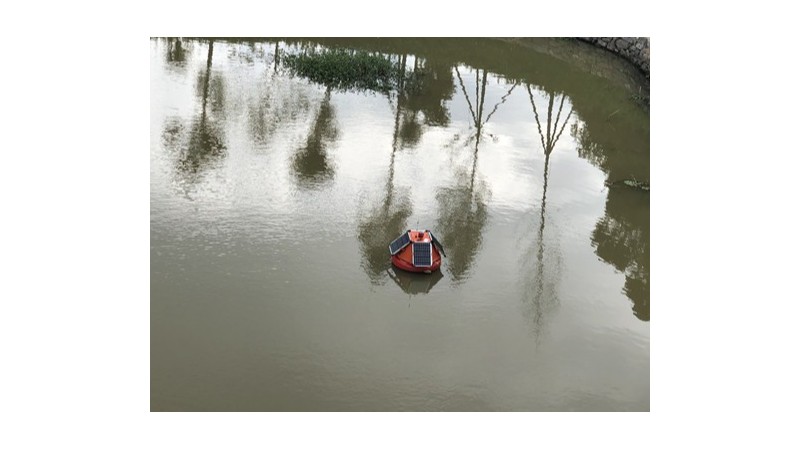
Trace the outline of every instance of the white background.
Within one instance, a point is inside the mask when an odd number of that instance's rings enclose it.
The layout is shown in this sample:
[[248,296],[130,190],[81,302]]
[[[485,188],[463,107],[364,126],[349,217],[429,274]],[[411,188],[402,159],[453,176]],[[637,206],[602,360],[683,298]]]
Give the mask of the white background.
[[[229,1],[213,2],[62,3],[4,7],[2,178],[2,257],[0,328],[0,448],[297,448],[301,447],[418,448],[605,448],[761,448],[796,447],[797,362],[797,241],[798,143],[796,138],[798,94],[792,15],[769,2],[740,6],[671,2],[652,9],[647,2],[560,2],[558,7],[538,3],[338,2],[267,3]],[[651,196],[652,232],[651,413],[356,413],[149,413],[149,36],[235,36],[406,36],[651,36]]]

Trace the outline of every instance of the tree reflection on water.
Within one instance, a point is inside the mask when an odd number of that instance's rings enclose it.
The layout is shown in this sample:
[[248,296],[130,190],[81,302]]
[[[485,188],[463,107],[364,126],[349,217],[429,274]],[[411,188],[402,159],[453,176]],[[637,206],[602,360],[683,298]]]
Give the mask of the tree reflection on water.
[[[452,92],[452,83],[448,89],[444,67],[429,65],[423,60],[415,58],[411,72],[407,70],[407,55],[394,56],[396,63],[394,102],[395,112],[391,152],[387,180],[382,201],[363,217],[359,225],[358,235],[362,256],[362,266],[373,284],[380,284],[388,274],[406,293],[427,293],[442,276],[438,271],[436,275],[427,275],[426,280],[435,282],[427,284],[409,274],[392,272],[388,250],[388,244],[408,229],[408,220],[412,213],[412,202],[407,194],[399,192],[394,183],[396,154],[403,149],[415,146],[421,139],[424,129],[418,118],[421,112],[425,125],[444,126],[450,121],[444,102]],[[389,100],[391,105],[392,99],[390,95]]]
[[167,45],[166,58],[166,62],[180,65],[180,64],[185,62],[186,58],[186,52],[184,48],[184,43],[182,38],[166,38]]
[[611,187],[606,203],[606,215],[598,222],[592,235],[592,243],[596,248],[597,255],[623,273],[626,279],[623,291],[633,302],[632,309],[635,316],[644,322],[649,320],[649,193],[626,187]]
[[402,234],[407,228],[407,223],[412,211],[412,204],[407,195],[398,193],[394,187],[395,157],[397,150],[397,123],[395,123],[395,137],[393,143],[388,174],[383,201],[361,220],[358,227],[358,238],[362,255],[362,267],[373,284],[380,284],[383,280],[390,265],[388,249],[389,243]]
[[470,125],[474,128],[461,145],[467,149],[473,144],[471,169],[457,167],[455,171],[455,182],[451,185],[439,188],[436,195],[438,206],[437,234],[441,236],[441,241],[448,253],[447,269],[456,285],[469,278],[471,267],[482,243],[484,227],[488,218],[487,203],[490,191],[485,181],[476,179],[479,149],[484,133],[484,127],[500,105],[504,103],[518,84],[513,84],[508,91],[495,105],[492,111],[484,118],[484,108],[487,84],[487,70],[476,69],[474,105],[467,92],[460,69],[456,66],[455,70],[462,92],[467,103],[472,121]]
[[[358,237],[364,269],[372,283],[383,283],[389,263],[387,244],[406,229],[414,207],[406,190],[395,186],[395,161],[400,151],[424,145],[427,128],[450,126],[449,100],[462,95],[469,111],[470,130],[453,142],[463,160],[451,169],[452,181],[437,188],[435,195],[438,208],[435,229],[449,255],[443,267],[456,285],[468,279],[482,246],[483,236],[489,217],[488,203],[491,193],[489,185],[479,174],[478,162],[487,137],[486,125],[520,84],[507,82],[507,92],[490,108],[486,107],[489,73],[485,67],[500,67],[492,52],[485,53],[486,64],[475,63],[469,74],[465,72],[470,55],[428,54],[414,57],[399,50],[368,52],[353,49],[337,53],[343,63],[369,57],[392,69],[385,74],[378,94],[386,96],[394,117],[391,149],[385,183],[370,210],[358,222]],[[544,80],[538,98],[530,83],[526,87],[544,157],[541,199],[537,198],[536,218],[531,220],[530,241],[523,263],[526,298],[536,327],[540,329],[545,313],[558,305],[559,253],[552,216],[548,217],[548,191],[552,175],[551,156],[568,123],[577,145],[578,155],[604,171],[609,182],[632,178],[649,181],[648,132],[623,133],[623,127],[649,130],[648,122],[635,113],[593,98],[597,90],[572,85],[554,75]],[[336,89],[360,89],[373,85],[357,77],[326,85],[325,78],[305,77],[323,87],[318,91],[278,70],[285,65],[287,53],[278,51],[278,41],[267,65],[267,83],[252,105],[247,104],[247,128],[256,146],[266,147],[284,120],[305,120],[307,111],[313,111],[314,96],[324,91],[306,134],[289,158],[289,169],[299,187],[320,187],[336,177],[336,165],[331,153],[341,134],[337,127]],[[649,193],[614,183],[607,190],[604,217],[598,220],[591,235],[591,243],[599,257],[625,275],[623,292],[632,302],[633,315],[649,322]],[[214,40],[208,42],[205,68],[198,71],[196,83],[197,110],[189,119],[173,116],[166,118],[161,139],[174,158],[175,179],[185,189],[196,183],[226,155],[225,122],[225,80],[212,70]],[[205,42],[167,38],[163,56],[172,70],[186,70],[188,58],[201,59],[196,52]],[[252,47],[240,56],[246,61],[267,58],[267,51],[256,52]],[[300,43],[300,52],[311,53],[319,48],[315,43]],[[303,88],[287,94],[286,85]],[[525,80],[525,68],[514,79]],[[631,156],[637,149],[643,154]]]
[[550,164],[550,157],[573,112],[572,106],[565,118],[561,121],[566,95],[562,93],[555,116],[553,116],[556,94],[552,91],[546,93],[548,102],[545,126],[543,128],[531,86],[526,87],[533,112],[544,156],[544,164],[542,182],[542,196],[539,209],[539,222],[534,245],[527,247],[521,266],[526,272],[534,273],[532,276],[523,276],[525,301],[528,306],[527,313],[532,323],[538,340],[545,326],[545,317],[559,305],[558,286],[558,281],[560,277],[560,253],[558,248],[552,248],[550,252],[545,251],[545,242],[555,242],[555,239],[545,239],[547,194]]
[[[424,129],[424,125],[444,127],[448,125],[450,119],[448,110],[445,102],[452,98],[453,87],[452,67],[445,64],[438,64],[415,56],[413,63],[413,67],[408,71],[403,70],[403,74],[399,78],[399,86],[397,94],[399,130],[398,131],[402,147],[414,147],[420,142]],[[407,56],[403,54],[400,58],[400,67],[406,69]],[[422,123],[419,122],[422,115]]]
[[246,105],[248,131],[255,147],[262,151],[266,150],[274,145],[273,140],[277,132],[282,128],[289,126],[307,116],[312,109],[313,102],[305,85],[296,80],[288,80],[279,74],[277,70],[280,54],[277,41],[271,53],[265,48],[256,53],[261,55],[265,62],[267,67],[263,75],[263,88],[257,90],[248,100]]
[[649,213],[650,209],[648,192],[614,182],[632,176],[640,180],[648,180],[646,167],[631,166],[627,152],[607,151],[604,147],[590,136],[588,124],[573,125],[571,132],[578,144],[578,154],[602,169],[607,175],[608,191],[605,208],[605,216],[598,221],[592,234],[591,241],[598,256],[625,275],[624,293],[632,302],[632,309],[634,316],[643,321],[650,321],[649,260],[649,232],[650,228]]
[[373,284],[380,284],[384,279],[390,266],[390,260],[388,250],[389,244],[407,229],[407,223],[412,211],[412,204],[407,194],[401,194],[397,192],[394,185],[395,167],[395,157],[401,146],[401,118],[403,98],[402,92],[405,84],[405,68],[406,60],[404,56],[399,59],[397,68],[399,80],[397,87],[395,118],[392,141],[392,147],[385,191],[382,202],[361,220],[358,229],[358,236],[362,257],[362,267]]
[[320,187],[323,183],[331,180],[334,175],[334,168],[327,154],[328,150],[334,143],[338,136],[338,131],[336,127],[334,108],[331,104],[331,89],[328,88],[324,96],[304,146],[299,148],[293,159],[292,167],[300,185],[304,187]]
[[[179,184],[186,186],[197,182],[202,172],[219,160],[225,153],[226,148],[224,142],[223,126],[219,123],[224,116],[223,109],[224,99],[223,80],[218,77],[213,77],[211,70],[213,58],[214,40],[208,43],[207,61],[205,71],[198,74],[197,94],[201,101],[200,114],[192,120],[187,134],[183,121],[177,117],[168,117],[165,122],[162,138],[165,146],[177,155],[176,164]],[[211,99],[211,110],[209,115],[209,99]]]

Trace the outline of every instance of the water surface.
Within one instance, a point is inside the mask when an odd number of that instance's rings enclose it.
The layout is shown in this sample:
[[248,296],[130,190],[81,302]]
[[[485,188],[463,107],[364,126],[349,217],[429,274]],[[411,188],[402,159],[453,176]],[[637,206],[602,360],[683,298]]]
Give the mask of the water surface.
[[[621,180],[649,181],[649,115],[640,78],[617,59],[581,44],[559,40],[417,39],[237,40],[150,39],[151,326],[151,410],[160,411],[452,411],[649,410],[649,192],[626,186]],[[383,57],[393,70],[387,90],[336,85],[293,70],[286,55],[319,55],[336,48],[351,56]],[[440,273],[418,276],[391,270],[387,244],[407,228],[431,228],[448,252]]]

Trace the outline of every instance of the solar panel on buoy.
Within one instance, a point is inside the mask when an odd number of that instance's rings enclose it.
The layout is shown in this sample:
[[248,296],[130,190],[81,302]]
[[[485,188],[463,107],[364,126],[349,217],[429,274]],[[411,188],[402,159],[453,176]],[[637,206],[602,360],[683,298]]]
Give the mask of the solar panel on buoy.
[[391,243],[389,247],[390,255],[395,255],[406,246],[410,243],[410,239],[408,233],[408,231]]
[[429,234],[432,240],[432,242],[441,253],[446,257],[442,244],[435,237],[432,232],[428,231]]
[[431,243],[413,243],[412,251],[413,259],[413,265],[417,267],[430,267],[432,264],[432,247]]

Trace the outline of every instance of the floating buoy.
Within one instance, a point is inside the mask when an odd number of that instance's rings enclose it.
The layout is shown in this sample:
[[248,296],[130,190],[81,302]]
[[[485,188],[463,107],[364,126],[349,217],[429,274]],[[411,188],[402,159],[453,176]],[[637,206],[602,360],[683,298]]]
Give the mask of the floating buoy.
[[396,267],[406,271],[413,272],[432,273],[440,268],[442,257],[446,255],[441,244],[429,230],[412,230],[410,229],[393,241],[389,246],[392,264]]

